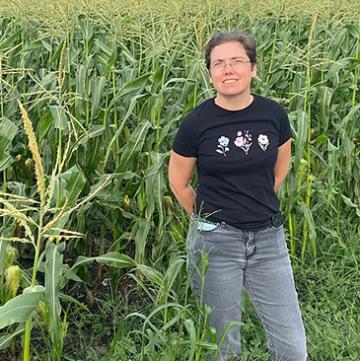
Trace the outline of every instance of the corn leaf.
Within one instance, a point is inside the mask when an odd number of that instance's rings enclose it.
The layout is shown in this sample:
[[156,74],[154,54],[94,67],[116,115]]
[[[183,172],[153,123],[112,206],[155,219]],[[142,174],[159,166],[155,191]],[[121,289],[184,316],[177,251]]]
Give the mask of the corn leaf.
[[67,130],[68,126],[68,120],[64,109],[62,106],[52,105],[53,106],[49,106],[51,114],[53,119],[54,125],[55,128],[63,130]]
[[0,240],[0,274],[4,271],[5,265],[5,258],[7,246],[7,242],[4,240]]
[[190,319],[188,319],[184,321],[184,325],[188,334],[189,334],[190,344],[190,354],[188,360],[188,361],[192,361],[194,357],[196,348],[196,332],[194,324],[192,320]]
[[139,219],[137,222],[138,228],[137,226],[137,231],[135,237],[135,259],[137,263],[144,263],[145,249],[146,243],[150,229],[151,229],[151,222],[145,219]]
[[129,140],[122,150],[122,154],[120,160],[120,164],[119,169],[115,170],[118,172],[128,171],[131,163],[136,163],[137,158],[136,156],[138,152],[140,152],[145,142],[147,133],[152,124],[148,121],[144,121],[138,125],[133,132]]
[[20,335],[24,332],[25,328],[23,324],[20,324],[17,329],[13,332],[1,335],[0,336],[0,350],[2,350],[6,348],[11,345],[12,341],[19,335]]
[[86,257],[80,256],[70,270],[73,271],[77,268],[94,262],[95,261],[101,264],[106,264],[113,267],[118,268],[125,268],[132,267],[136,266],[136,262],[130,257],[126,255],[115,252],[110,252],[101,256],[93,257]]
[[100,77],[99,79],[93,80],[93,92],[91,102],[91,116],[92,120],[99,112],[100,108],[100,103],[101,99],[103,96],[103,92],[106,84],[106,80],[105,77]]
[[61,311],[61,307],[59,299],[59,283],[62,273],[62,263],[63,257],[59,251],[59,247],[54,244],[55,243],[50,243],[47,248],[45,254],[46,254],[45,269],[45,290],[46,300],[48,304],[49,310],[49,333],[53,343],[59,344],[61,341],[61,320],[60,315]]
[[44,287],[38,286],[31,289],[24,290],[27,292],[17,296],[13,298],[4,304],[0,309],[0,329],[11,325],[15,323],[24,322],[28,319],[30,315],[36,307],[41,299],[43,299],[45,291]]
[[16,134],[18,129],[16,125],[11,121],[3,116],[0,123],[0,171],[2,171],[8,167],[12,163],[13,159],[8,153],[8,149],[12,142]]
[[112,107],[121,97],[135,91],[140,92],[144,87],[151,75],[151,73],[147,73],[142,75],[137,78],[126,83],[122,86],[114,97],[108,107]]

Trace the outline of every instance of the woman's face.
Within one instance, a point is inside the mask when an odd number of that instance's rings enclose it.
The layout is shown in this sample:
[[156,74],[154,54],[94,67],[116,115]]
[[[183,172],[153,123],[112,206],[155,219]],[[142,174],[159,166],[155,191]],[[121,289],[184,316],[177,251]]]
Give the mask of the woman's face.
[[256,76],[256,64],[251,64],[250,61],[242,44],[236,41],[231,41],[215,46],[211,52],[210,57],[210,80],[218,94],[218,96],[235,96],[249,94],[250,92],[251,79]]

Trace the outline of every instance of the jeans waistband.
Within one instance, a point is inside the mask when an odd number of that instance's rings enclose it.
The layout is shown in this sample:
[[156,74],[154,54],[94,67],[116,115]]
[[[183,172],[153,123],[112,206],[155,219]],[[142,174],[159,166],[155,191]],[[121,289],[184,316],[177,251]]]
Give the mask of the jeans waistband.
[[219,222],[215,222],[202,217],[193,213],[191,215],[191,219],[211,224],[218,226],[219,225],[224,229],[226,229],[236,231],[240,230],[245,231],[258,231],[266,228],[271,225],[276,228],[280,227],[283,223],[283,218],[280,211],[274,215],[274,216],[270,217],[269,221],[265,224],[259,227],[249,228],[242,228],[234,226],[229,224],[224,221]]

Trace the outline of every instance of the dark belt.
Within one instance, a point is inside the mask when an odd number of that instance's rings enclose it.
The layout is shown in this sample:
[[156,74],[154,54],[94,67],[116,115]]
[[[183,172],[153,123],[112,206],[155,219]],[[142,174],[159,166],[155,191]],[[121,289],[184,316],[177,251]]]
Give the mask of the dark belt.
[[[280,212],[279,212],[270,218],[270,219],[267,224],[258,229],[261,229],[269,225],[271,225],[275,227],[276,228],[280,227],[283,223],[283,218]],[[237,225],[235,225],[229,224],[225,222],[219,222],[218,220],[214,220],[206,218],[203,218],[199,217],[205,222],[211,223],[213,224],[217,224],[219,223],[228,225],[237,229],[243,229],[235,226]],[[193,213],[192,212],[192,217],[196,217],[198,216]]]

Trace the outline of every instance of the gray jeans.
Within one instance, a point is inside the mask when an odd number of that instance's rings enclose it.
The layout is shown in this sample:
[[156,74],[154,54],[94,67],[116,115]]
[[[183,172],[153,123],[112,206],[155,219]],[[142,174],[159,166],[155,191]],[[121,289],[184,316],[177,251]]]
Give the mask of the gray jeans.
[[[263,229],[254,231],[237,229],[224,223],[216,223],[210,222],[193,215],[191,220],[187,238],[187,267],[193,290],[198,298],[212,309],[210,325],[216,329],[218,344],[226,329],[226,335],[221,345],[216,361],[224,361],[233,357],[241,358],[240,340],[241,296],[243,285],[246,288],[265,330],[267,338],[267,345],[276,361],[304,361],[307,357],[305,332],[300,310],[284,233],[283,226],[276,228],[270,225]],[[207,254],[207,264],[204,283],[201,282],[202,265],[201,260],[201,254]],[[239,321],[234,325],[229,328],[229,321]]]

